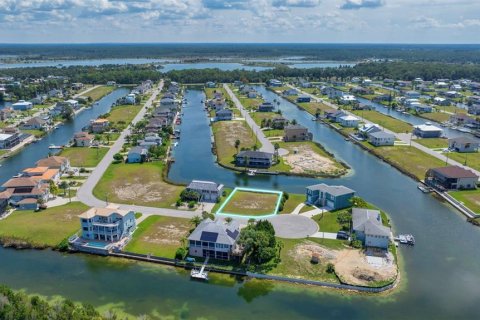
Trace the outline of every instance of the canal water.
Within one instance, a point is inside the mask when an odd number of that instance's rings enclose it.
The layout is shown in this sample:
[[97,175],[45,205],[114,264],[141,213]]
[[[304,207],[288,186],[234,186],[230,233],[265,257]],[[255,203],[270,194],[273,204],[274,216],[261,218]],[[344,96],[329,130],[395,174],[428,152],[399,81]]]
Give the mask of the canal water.
[[50,133],[38,142],[29,145],[20,150],[19,152],[7,159],[0,161],[1,165],[0,170],[0,184],[4,183],[14,175],[20,172],[27,167],[33,166],[38,159],[48,156],[49,150],[48,148],[50,144],[59,145],[63,145],[67,143],[72,139],[75,132],[81,131],[82,128],[89,124],[90,120],[95,119],[100,115],[109,111],[113,103],[121,97],[129,93],[129,89],[125,88],[119,88],[99,100],[97,104],[80,112],[75,118],[68,122],[66,122],[57,129]]
[[363,197],[389,213],[396,231],[415,234],[417,245],[413,248],[401,248],[402,284],[392,295],[380,296],[357,295],[317,288],[290,285],[264,281],[242,282],[227,276],[213,275],[209,283],[192,282],[184,270],[77,254],[68,255],[47,251],[19,251],[0,249],[0,282],[15,288],[50,297],[63,296],[76,301],[88,302],[103,309],[114,308],[121,309],[130,314],[172,315],[178,318],[241,319],[348,319],[405,319],[464,319],[477,317],[480,269],[479,230],[468,223],[452,208],[417,190],[415,182],[351,143],[329,128],[311,120],[311,116],[294,105],[262,87],[257,87],[267,100],[279,100],[283,115],[308,127],[316,140],[352,167],[352,175],[338,179],[314,179],[279,176],[258,176],[246,178],[216,165],[210,151],[210,127],[201,101],[206,99],[201,91],[186,90],[187,103],[181,128],[181,140],[175,151],[176,160],[169,175],[170,179],[180,182],[187,182],[192,179],[210,179],[230,186],[243,185],[272,188],[292,192],[303,192],[306,185],[322,182],[344,184],[356,190]]

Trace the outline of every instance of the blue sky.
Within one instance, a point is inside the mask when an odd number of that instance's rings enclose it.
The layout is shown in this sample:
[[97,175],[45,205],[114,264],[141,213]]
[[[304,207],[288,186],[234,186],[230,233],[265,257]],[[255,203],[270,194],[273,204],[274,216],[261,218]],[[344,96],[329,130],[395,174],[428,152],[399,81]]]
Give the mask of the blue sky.
[[20,43],[97,42],[297,42],[404,43],[480,43],[480,0],[446,0],[242,0],[136,0],[132,1],[116,0],[0,0],[0,42]]

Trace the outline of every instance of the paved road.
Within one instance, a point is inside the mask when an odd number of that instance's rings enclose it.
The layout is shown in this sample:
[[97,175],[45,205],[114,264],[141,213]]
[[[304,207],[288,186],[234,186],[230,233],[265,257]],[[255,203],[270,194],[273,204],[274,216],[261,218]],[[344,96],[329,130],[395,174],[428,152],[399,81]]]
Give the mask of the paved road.
[[[255,122],[252,118],[247,110],[245,110],[243,106],[236,96],[232,91],[227,84],[223,84],[224,88],[236,106],[240,111],[242,115],[247,123],[251,128],[255,134],[262,145],[262,147],[258,150],[265,152],[274,153],[275,149],[273,143],[269,140],[267,138],[264,133],[261,129]],[[282,156],[288,154],[288,151],[284,149],[279,149],[279,155]]]
[[[480,176],[480,172],[454,160],[449,158],[443,154],[432,150],[418,143],[416,143],[414,139],[412,141],[412,133],[397,133],[387,129],[383,127],[383,131],[395,135],[396,138],[402,141],[406,144],[416,148],[450,165],[454,165],[473,171],[476,175]],[[291,85],[286,85],[297,90],[303,94],[310,96],[313,99],[318,102],[321,102],[335,109],[338,109],[338,106],[327,101],[320,99],[312,94],[302,91],[302,90]],[[362,117],[362,121],[366,123],[373,124],[374,123]],[[342,110],[345,112],[358,118],[358,116],[346,110]]]

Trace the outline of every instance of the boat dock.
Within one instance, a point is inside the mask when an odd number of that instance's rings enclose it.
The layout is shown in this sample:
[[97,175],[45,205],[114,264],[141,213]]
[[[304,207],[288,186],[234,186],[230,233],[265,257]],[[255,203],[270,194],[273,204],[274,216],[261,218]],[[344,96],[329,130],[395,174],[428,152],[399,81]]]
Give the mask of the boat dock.
[[195,268],[191,270],[191,278],[196,279],[208,281],[208,272],[205,271],[205,267],[206,267],[208,263],[209,257],[207,257],[204,262],[200,270],[196,269]]
[[413,235],[409,234],[402,234],[397,237],[394,238],[395,241],[400,243],[401,244],[412,245],[412,247],[415,243],[415,239]]

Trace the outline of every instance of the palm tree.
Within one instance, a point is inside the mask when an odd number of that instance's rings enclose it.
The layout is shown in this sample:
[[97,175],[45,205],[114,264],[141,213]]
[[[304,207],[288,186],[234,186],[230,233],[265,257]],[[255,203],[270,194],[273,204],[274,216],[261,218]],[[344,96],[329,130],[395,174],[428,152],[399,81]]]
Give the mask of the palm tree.
[[275,154],[276,162],[278,162],[279,155],[278,152],[279,147],[280,147],[278,143],[275,143],[274,146]]
[[238,138],[235,142],[235,147],[237,151],[237,155],[239,152],[239,148],[241,143],[239,139]]
[[196,215],[197,216],[192,217],[190,221],[196,228],[202,221],[202,218],[200,216]]
[[297,123],[296,119],[293,119],[291,122],[292,125],[296,125]]

